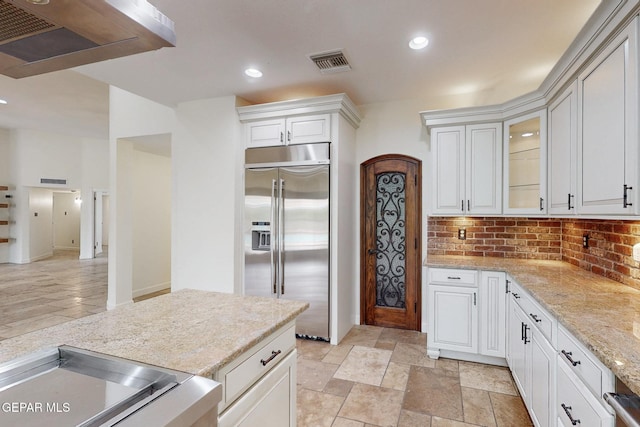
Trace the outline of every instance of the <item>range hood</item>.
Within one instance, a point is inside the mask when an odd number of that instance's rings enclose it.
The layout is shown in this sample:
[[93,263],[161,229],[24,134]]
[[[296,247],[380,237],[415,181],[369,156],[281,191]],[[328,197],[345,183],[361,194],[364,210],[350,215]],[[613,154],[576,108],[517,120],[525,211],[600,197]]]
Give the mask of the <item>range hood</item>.
[[15,78],[20,78],[158,49],[175,45],[174,23],[146,0],[0,0],[0,73]]

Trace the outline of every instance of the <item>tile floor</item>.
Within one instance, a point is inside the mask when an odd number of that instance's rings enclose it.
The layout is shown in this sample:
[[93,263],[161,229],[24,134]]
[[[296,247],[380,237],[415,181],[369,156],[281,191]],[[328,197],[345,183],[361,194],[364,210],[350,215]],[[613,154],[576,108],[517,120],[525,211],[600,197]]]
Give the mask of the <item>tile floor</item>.
[[[531,422],[506,368],[442,359],[435,361],[425,357],[426,335],[416,332],[356,325],[338,346],[312,341],[298,340],[298,427],[371,427],[376,426],[421,427],[506,426],[513,427],[530,426]],[[77,251],[56,251],[53,257],[25,265],[0,264],[0,340],[103,311],[107,308],[107,256],[89,260],[79,260]]]
[[367,326],[355,326],[338,346],[333,347],[326,343],[298,340],[298,427],[388,427],[456,427],[471,426],[524,427],[532,424],[507,368],[446,359],[432,360],[426,356],[426,335],[417,332]]

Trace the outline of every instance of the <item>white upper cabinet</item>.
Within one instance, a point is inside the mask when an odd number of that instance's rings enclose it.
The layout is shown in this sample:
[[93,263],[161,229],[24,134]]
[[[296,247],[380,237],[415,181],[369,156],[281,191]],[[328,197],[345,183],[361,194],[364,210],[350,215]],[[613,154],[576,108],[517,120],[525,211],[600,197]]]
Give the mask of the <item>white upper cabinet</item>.
[[637,214],[639,205],[637,175],[638,161],[638,130],[637,17],[596,57],[578,77],[578,171],[578,193],[577,208],[579,213],[592,214],[617,214],[628,215]]
[[548,120],[549,131],[548,136],[548,174],[549,178],[548,189],[548,214],[572,214],[576,213],[577,147],[577,82],[573,82],[549,107]]
[[501,148],[502,132],[502,124],[496,123],[475,125],[434,128],[431,132],[431,145],[433,156],[433,200],[432,213],[444,215],[474,215],[501,214],[501,196],[502,152]]
[[540,111],[505,121],[504,126],[504,171],[503,175],[504,193],[504,202],[503,213],[508,214],[522,214],[533,215],[546,213],[547,206],[546,191],[546,116],[545,109]]
[[245,139],[247,148],[323,142],[331,142],[331,137],[330,114],[318,114],[320,115],[299,116],[262,120],[245,123]]

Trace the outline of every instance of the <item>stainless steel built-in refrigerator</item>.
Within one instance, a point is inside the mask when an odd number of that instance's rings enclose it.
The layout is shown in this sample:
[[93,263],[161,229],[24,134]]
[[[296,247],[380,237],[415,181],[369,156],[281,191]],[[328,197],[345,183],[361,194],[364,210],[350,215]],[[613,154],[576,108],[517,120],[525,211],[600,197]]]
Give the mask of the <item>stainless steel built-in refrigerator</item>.
[[244,284],[245,294],[305,301],[310,303],[310,308],[297,318],[296,332],[299,336],[329,340],[329,159],[330,147],[329,143],[274,147],[252,148],[245,151],[245,200],[244,239],[245,267]]

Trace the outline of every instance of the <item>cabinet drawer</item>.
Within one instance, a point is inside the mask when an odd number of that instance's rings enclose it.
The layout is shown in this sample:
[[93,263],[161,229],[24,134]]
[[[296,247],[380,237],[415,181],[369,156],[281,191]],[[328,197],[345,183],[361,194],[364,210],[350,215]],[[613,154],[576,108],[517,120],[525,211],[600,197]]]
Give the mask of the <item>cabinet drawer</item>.
[[578,378],[569,371],[566,363],[558,362],[557,379],[557,389],[556,408],[558,419],[562,421],[562,425],[578,425],[581,427],[609,427],[613,426],[614,420],[614,416],[606,411],[602,405],[588,392],[585,393],[584,386]]
[[429,271],[429,283],[448,284],[463,286],[477,286],[477,271],[473,270],[457,269],[430,268]]
[[268,372],[293,350],[296,344],[295,339],[295,327],[290,327],[279,335],[265,343],[261,343],[240,357],[240,363],[233,363],[229,365],[221,370],[218,381],[222,382],[224,387],[223,394],[223,400],[220,406],[220,410],[227,406],[254,383]]
[[534,325],[545,337],[549,342],[553,343],[554,330],[556,326],[555,318],[551,315],[536,302],[530,294],[529,294],[515,282],[511,279],[510,284],[510,290],[512,297],[525,313],[530,321],[531,325]]
[[558,341],[557,345],[559,357],[569,369],[577,375],[585,384],[589,388],[596,398],[600,399],[604,392],[613,391],[614,387],[613,381],[613,375],[610,370],[603,365],[581,344],[567,331],[562,327],[558,327]]

